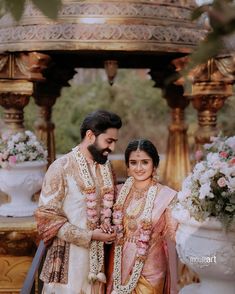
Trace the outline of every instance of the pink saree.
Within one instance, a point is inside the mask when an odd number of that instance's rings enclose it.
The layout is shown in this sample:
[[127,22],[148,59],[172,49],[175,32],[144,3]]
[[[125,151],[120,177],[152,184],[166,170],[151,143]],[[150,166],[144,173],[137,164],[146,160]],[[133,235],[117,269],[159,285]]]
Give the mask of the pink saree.
[[[170,294],[170,276],[168,252],[166,238],[174,239],[177,224],[171,217],[171,212],[169,205],[177,192],[166,186],[162,186],[160,191],[156,197],[152,214],[153,228],[150,246],[147,258],[138,283],[132,294]],[[123,246],[122,263],[122,283],[125,284],[128,280],[135,262],[136,250],[137,252],[136,244],[133,240],[126,240]],[[110,294],[112,290],[112,275],[109,273],[110,278],[108,282],[106,294]],[[138,236],[138,230],[137,230],[132,237]],[[109,272],[112,272],[112,265],[109,265]]]

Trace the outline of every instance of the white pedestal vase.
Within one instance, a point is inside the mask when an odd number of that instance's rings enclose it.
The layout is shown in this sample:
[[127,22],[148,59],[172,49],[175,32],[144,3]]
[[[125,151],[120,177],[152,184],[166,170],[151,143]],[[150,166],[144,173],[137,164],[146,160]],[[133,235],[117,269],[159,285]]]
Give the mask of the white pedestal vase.
[[202,223],[191,220],[177,220],[181,221],[176,234],[176,247],[180,260],[195,272],[197,273],[200,279],[200,284],[192,284],[185,287],[178,294],[235,294],[235,228],[231,229],[227,234],[222,229],[221,223],[213,219],[207,221]]
[[10,202],[0,205],[0,216],[11,216],[15,217],[32,216],[37,206],[37,203],[32,201],[33,194],[37,192],[41,189],[44,176],[45,175],[47,162],[45,161],[33,161],[27,162],[18,163],[14,166],[7,169],[0,169],[0,189],[10,197]]

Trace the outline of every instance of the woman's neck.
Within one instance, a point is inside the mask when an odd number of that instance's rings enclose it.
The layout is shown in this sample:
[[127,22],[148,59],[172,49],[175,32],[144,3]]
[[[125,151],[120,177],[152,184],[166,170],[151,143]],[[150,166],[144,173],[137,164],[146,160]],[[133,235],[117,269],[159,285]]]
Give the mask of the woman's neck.
[[143,189],[147,187],[151,184],[152,180],[152,177],[149,177],[148,179],[141,181],[134,179],[134,181],[133,186],[137,189]]

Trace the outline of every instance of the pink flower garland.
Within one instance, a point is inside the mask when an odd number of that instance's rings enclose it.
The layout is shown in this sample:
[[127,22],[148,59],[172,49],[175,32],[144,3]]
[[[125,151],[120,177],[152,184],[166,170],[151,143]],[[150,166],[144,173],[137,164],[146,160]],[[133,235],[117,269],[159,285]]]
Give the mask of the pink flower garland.
[[[94,190],[90,190],[86,192],[87,213],[87,224],[89,229],[93,230],[99,227],[99,218],[97,214],[97,198],[96,194]],[[114,200],[114,192],[115,191],[111,190],[110,191],[105,193],[103,197],[103,200],[101,212],[101,223],[111,224],[111,220],[112,212],[111,208],[112,208]]]
[[[144,219],[141,221],[140,232],[139,237],[137,243],[137,258],[144,261],[146,259],[147,253],[148,250],[151,237],[152,227],[152,222]],[[117,236],[117,245],[122,245],[124,242],[124,234],[123,219],[123,215],[122,206],[120,205],[115,205],[114,207],[113,218],[113,222],[116,228]]]

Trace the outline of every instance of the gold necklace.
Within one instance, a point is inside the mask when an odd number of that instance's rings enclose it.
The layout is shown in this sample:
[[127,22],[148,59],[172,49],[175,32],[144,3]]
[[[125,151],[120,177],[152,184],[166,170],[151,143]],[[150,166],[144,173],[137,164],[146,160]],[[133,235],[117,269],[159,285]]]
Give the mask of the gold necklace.
[[131,191],[127,200],[124,205],[124,210],[126,213],[124,219],[124,221],[126,232],[127,235],[132,234],[137,230],[138,226],[137,222],[138,218],[142,215],[145,205],[146,199],[145,194],[147,194],[148,190],[145,191],[145,192],[141,194],[142,197],[138,199],[138,200],[142,198],[142,201],[139,201],[139,202],[128,214],[127,210],[130,204],[132,199],[137,200],[133,195],[134,195],[132,191]]

